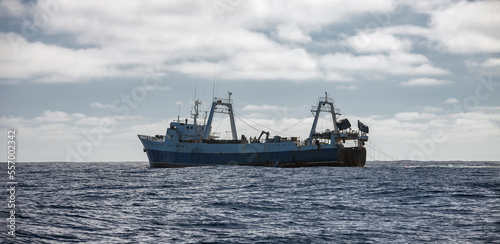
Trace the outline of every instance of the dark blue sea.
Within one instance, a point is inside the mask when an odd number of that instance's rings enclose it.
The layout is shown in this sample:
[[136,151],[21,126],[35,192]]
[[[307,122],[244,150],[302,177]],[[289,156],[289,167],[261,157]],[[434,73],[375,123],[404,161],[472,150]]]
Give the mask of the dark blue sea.
[[[286,169],[280,168],[226,166],[171,169],[151,169],[146,162],[100,163],[16,163],[15,221],[16,225],[15,238],[7,234],[7,203],[10,193],[2,190],[2,221],[0,239],[2,243],[59,243],[63,242],[114,243],[420,243],[424,242],[443,243],[500,243],[500,162],[403,162],[368,162],[365,168],[336,168],[322,167]],[[1,175],[3,189],[9,188],[6,170]]]

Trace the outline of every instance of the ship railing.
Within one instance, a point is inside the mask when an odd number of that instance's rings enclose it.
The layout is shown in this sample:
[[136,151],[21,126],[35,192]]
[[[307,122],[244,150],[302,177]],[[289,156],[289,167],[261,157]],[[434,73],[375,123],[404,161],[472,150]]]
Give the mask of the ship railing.
[[[332,110],[331,106],[321,106],[320,111],[321,112],[332,112]],[[318,106],[317,105],[313,105],[312,107],[311,105],[311,110],[312,112],[316,112],[318,108]],[[340,114],[341,110],[339,109],[335,109],[335,113],[338,114]]]
[[361,135],[358,140],[363,141],[368,141],[368,136],[366,135]]
[[[330,106],[321,106],[320,111],[321,112],[332,112],[332,110]],[[311,110],[312,112],[316,112],[318,108],[318,106],[317,105],[313,105],[312,107],[311,105]],[[339,109],[335,108],[335,112],[338,116],[341,112],[341,109]]]
[[226,107],[218,107],[216,108],[215,108],[214,112],[219,113],[226,114],[230,114],[230,112],[228,108]]
[[213,100],[213,102],[224,103],[230,103],[230,100],[226,98],[222,98],[214,97]]
[[202,141],[203,143],[216,144],[244,144],[249,142],[246,140],[223,140],[207,139],[203,139]]
[[361,135],[360,137],[360,133],[357,131],[343,131],[339,133],[339,138],[345,140],[362,140],[365,138]]
[[331,139],[331,137],[333,132],[329,131],[326,132],[319,132],[313,133],[312,138]]
[[334,98],[328,97],[329,98],[325,97],[319,97],[319,101],[317,102],[324,101],[325,101],[333,103],[334,100],[332,99]]
[[165,136],[163,135],[148,136],[146,135],[139,135],[139,137],[146,140],[160,142],[164,142],[165,140]]

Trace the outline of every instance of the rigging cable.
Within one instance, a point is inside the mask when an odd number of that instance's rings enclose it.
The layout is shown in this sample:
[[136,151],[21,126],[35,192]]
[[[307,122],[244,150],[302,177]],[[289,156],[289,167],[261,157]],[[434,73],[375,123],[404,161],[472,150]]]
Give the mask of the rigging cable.
[[215,131],[217,131],[222,122],[225,117],[226,116],[221,116],[220,120],[217,127],[216,127]]
[[305,120],[312,116],[310,115],[308,115],[290,127],[286,128],[285,129],[281,131],[277,131],[266,126],[264,126],[248,118],[247,118],[240,114],[236,114],[235,117],[253,129],[259,132],[262,131],[254,127],[242,119],[243,118],[256,124],[271,131],[277,135],[282,135],[291,136],[287,134],[285,134],[285,133],[304,121]]
[[[264,126],[256,122],[251,120],[240,114],[236,113],[235,115],[240,116],[243,118],[244,118],[264,128],[268,130],[273,132],[274,134],[278,135],[279,133],[279,132],[273,129],[266,126]],[[256,131],[261,131],[259,130],[258,130]],[[241,121],[241,118],[240,119]]]
[[251,125],[246,122],[238,116],[235,115],[235,117],[241,121],[245,124],[252,128],[253,129],[259,132],[261,131],[257,129]]
[[290,130],[310,117],[311,117],[311,114],[308,114],[307,116],[303,118],[298,122],[291,126],[292,127],[287,128],[279,133],[280,134],[284,134],[285,132]]
[[393,161],[398,161],[398,159],[381,150],[381,149],[374,144],[373,140],[369,140],[367,144],[367,147],[372,150],[372,153],[371,153],[373,156],[368,155],[371,159],[376,160],[375,156],[373,151],[377,152],[379,157],[380,158],[376,161],[381,161],[381,159],[380,155],[384,156],[384,160],[387,161],[387,157],[388,158]]

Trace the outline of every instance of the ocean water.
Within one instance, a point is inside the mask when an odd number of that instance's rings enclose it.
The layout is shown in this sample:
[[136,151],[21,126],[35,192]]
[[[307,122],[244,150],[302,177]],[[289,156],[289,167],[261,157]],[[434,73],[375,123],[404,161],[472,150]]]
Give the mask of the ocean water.
[[[178,169],[150,169],[147,162],[125,162],[121,163],[17,163],[16,168],[16,237],[8,236],[6,224],[0,227],[0,243],[58,243],[63,242],[140,243],[419,243],[423,242],[446,243],[500,243],[500,162],[368,162],[365,168],[333,168],[325,167],[285,169],[281,168],[227,166],[182,168]],[[2,190],[1,217],[7,224],[7,199],[10,193]],[[5,169],[1,179],[3,190],[8,187]]]

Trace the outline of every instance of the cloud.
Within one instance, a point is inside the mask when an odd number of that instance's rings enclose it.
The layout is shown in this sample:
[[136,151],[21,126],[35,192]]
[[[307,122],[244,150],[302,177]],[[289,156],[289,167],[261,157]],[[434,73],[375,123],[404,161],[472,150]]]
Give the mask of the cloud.
[[42,115],[38,117],[35,118],[35,121],[42,122],[66,122],[70,121],[74,119],[71,115],[65,112],[60,111],[56,111],[46,110],[47,111],[43,111]]
[[345,41],[345,43],[359,53],[376,53],[380,52],[401,51],[409,51],[412,46],[412,42],[407,39],[398,38],[392,35],[381,32],[377,32],[369,33],[361,32],[356,35],[348,38]]
[[[317,70],[318,60],[317,55],[302,47],[292,47],[287,43],[306,44],[314,41],[308,33],[318,31],[323,27],[369,13],[383,12],[393,9],[391,0],[378,0],[353,4],[345,3],[339,8],[340,1],[309,4],[299,1],[257,2],[240,2],[223,6],[210,2],[196,2],[174,1],[166,3],[156,2],[129,1],[118,6],[97,1],[74,1],[58,5],[50,11],[45,28],[38,28],[37,35],[57,37],[61,42],[40,42],[15,33],[1,33],[0,52],[8,54],[1,57],[4,64],[0,70],[0,80],[7,81],[40,82],[45,83],[78,82],[111,77],[136,77],[142,75],[140,66],[163,63],[170,71],[197,76],[211,77],[216,66],[227,79],[288,80],[309,80],[313,79],[346,80],[352,79],[340,73],[332,72],[323,73]],[[41,11],[47,8],[41,0],[31,7]],[[23,18],[31,20],[35,11],[23,11]]]
[[436,113],[443,112],[443,108],[431,106],[425,106],[422,110],[423,112],[430,113]]
[[144,87],[146,90],[157,91],[171,91],[172,89],[171,87],[163,86],[165,87],[155,86],[146,86]]
[[[370,127],[370,139],[368,145],[368,158],[380,160],[384,160],[384,158],[379,158],[376,152],[370,155],[372,147],[369,143],[373,143],[379,148],[386,153],[400,159],[435,160],[452,160],[456,159],[469,160],[496,160],[496,154],[489,150],[495,150],[492,143],[500,143],[500,137],[493,138],[493,134],[500,136],[500,129],[497,125],[500,120],[500,114],[496,113],[492,113],[491,107],[480,107],[470,111],[444,114],[440,111],[423,113],[419,112],[400,112],[389,118],[374,116],[360,119]],[[486,149],[486,151],[478,152],[472,152],[469,150],[472,143]],[[398,143],[394,143],[392,138],[398,138]],[[484,138],[491,138],[485,141]]]
[[443,9],[449,6],[452,2],[452,0],[444,0],[424,1],[403,0],[400,0],[399,3],[402,6],[409,6],[413,9],[421,13],[430,13],[436,10],[437,9]]
[[242,110],[247,111],[260,111],[277,110],[286,110],[290,109],[287,107],[278,106],[274,105],[254,105],[248,104],[250,105],[245,105],[242,109]]
[[[168,71],[209,78],[216,68],[226,79],[241,80],[315,80],[350,81],[373,72],[393,75],[438,75],[449,74],[448,70],[435,66],[422,54],[408,53],[415,44],[408,36],[422,36],[451,52],[481,52],[498,51],[497,17],[498,2],[464,2],[454,3],[444,2],[423,4],[408,2],[403,3],[430,16],[429,28],[411,25],[367,28],[339,41],[363,56],[344,52],[318,53],[308,45],[317,43],[311,36],[336,24],[347,24],[350,20],[370,14],[375,17],[378,13],[393,15],[396,4],[389,0],[348,3],[337,1],[317,3],[306,3],[299,1],[257,2],[223,2],[225,7],[209,2],[152,2],[130,1],[119,6],[108,6],[98,1],[74,1],[57,5],[49,14],[46,28],[39,28],[39,35],[56,36],[62,40],[62,45],[53,42],[27,41],[24,35],[13,33],[0,33],[0,53],[7,53],[1,57],[0,82],[14,84],[20,81],[32,81],[45,83],[78,82],[111,77],[137,77],[143,75],[142,65],[163,64]],[[3,1],[6,11],[19,13],[26,19],[32,19],[35,9],[42,10],[47,8],[41,0],[31,7],[20,5],[19,1],[9,2]],[[490,66],[496,64],[494,59],[483,65]],[[132,28],[134,35],[129,35]]]
[[359,88],[358,86],[354,85],[350,85],[348,86],[338,86],[337,89],[344,90],[350,90],[350,91],[354,90],[358,90]]
[[0,127],[5,128],[12,128],[13,125],[20,126],[24,125],[22,124],[24,120],[22,117],[8,116],[3,116],[1,117],[0,118]]
[[[95,48],[81,49],[76,50],[68,48],[53,45],[49,45],[39,42],[27,42],[24,38],[17,34],[11,33],[0,33],[0,52],[4,54],[0,58],[0,62],[4,63],[0,68],[0,79],[11,80],[32,80],[42,83],[51,83],[58,82],[69,83],[87,80],[91,78],[114,77],[126,74],[134,76],[135,72],[125,71],[119,74],[115,72],[114,65],[125,64],[128,62],[121,59],[121,54],[110,50],[104,50]],[[15,36],[15,39],[21,43],[19,47],[20,51],[16,53],[16,50],[9,41],[10,36]]]
[[430,78],[415,78],[406,82],[402,82],[401,85],[406,86],[433,86],[448,85],[453,83],[452,81],[446,80],[441,80]]
[[449,98],[445,100],[444,103],[449,104],[456,104],[460,103],[458,99],[454,98]]
[[396,119],[402,121],[423,120],[421,119],[433,119],[437,117],[436,115],[429,113],[408,112],[401,112],[403,113],[398,113],[393,117]]
[[500,65],[500,58],[490,58],[486,60],[482,63],[481,64],[482,67],[490,68],[495,67],[499,67]]
[[281,79],[297,80],[318,79],[322,77],[317,68],[317,61],[315,57],[307,53],[306,50],[299,48],[290,50],[279,46],[275,44],[269,43],[269,45],[263,46],[262,50],[250,52],[240,52],[225,60],[220,61],[216,63],[203,61],[199,62],[187,62],[168,66],[167,70],[188,74],[205,77],[205,78],[212,77],[215,70],[221,73],[221,76],[226,79],[237,79],[241,80],[250,79],[260,80]]
[[408,1],[404,3],[411,6],[416,10],[429,16],[430,20],[427,27],[411,25],[398,25],[382,28],[378,31],[389,34],[408,35],[423,37],[430,41],[428,45],[433,45],[436,50],[452,53],[481,53],[500,52],[500,33],[496,30],[500,29],[500,15],[497,14],[500,10],[500,2],[496,1],[446,1],[428,1],[422,2]]
[[263,1],[245,1],[240,5],[231,10],[224,20],[228,22],[235,22],[239,25],[251,29],[255,29],[262,28],[266,26],[278,26],[284,23],[300,23],[304,28],[317,29],[323,26],[338,23],[348,22],[364,14],[371,13],[387,12],[392,10],[395,6],[391,0],[379,0],[375,1],[363,0],[355,2],[347,2],[336,0],[333,1],[305,2],[298,0],[287,1],[286,0],[269,2]]
[[304,43],[308,43],[312,41],[311,37],[303,33],[303,31],[296,25],[291,24],[287,25],[282,25],[278,26],[277,31],[277,35],[279,39],[290,42]]
[[102,103],[96,102],[92,102],[94,103],[90,103],[89,106],[93,108],[114,108],[117,107],[113,104]]
[[2,0],[4,1],[0,1],[0,16],[20,17],[26,14],[27,10],[27,9],[23,4],[21,0]]
[[117,119],[116,117],[85,117],[75,121],[75,123],[74,124],[78,126],[88,126],[99,127],[100,125],[105,123],[107,125],[113,125],[113,126],[118,124]]
[[[68,154],[66,148],[71,147],[76,151],[78,146],[85,144],[83,151],[91,150],[82,158],[85,161],[107,160],[116,161],[118,155],[127,154],[123,160],[131,160],[126,157],[135,154],[130,152],[136,152],[135,156],[137,160],[146,160],[140,158],[141,154],[141,150],[132,150],[130,149],[142,148],[137,140],[137,145],[133,143],[137,132],[150,132],[147,130],[135,130],[137,127],[147,128],[148,124],[144,123],[144,118],[140,116],[110,116],[106,115],[96,116],[91,116],[80,113],[69,113],[62,111],[47,110],[42,112],[40,116],[28,118],[23,117],[5,116],[0,116],[0,131],[5,131],[9,128],[16,128],[18,136],[16,138],[19,145],[22,145],[22,149],[16,159],[20,161],[66,161]],[[164,131],[165,125],[165,121],[157,122],[158,131]],[[120,149],[120,154],[112,153],[116,149],[117,145],[124,147]],[[4,155],[5,152],[0,152],[0,156]],[[126,137],[116,135],[126,135]],[[91,149],[86,146],[90,145]],[[129,130],[133,126],[133,130]]]
[[431,12],[431,21],[430,25],[435,35],[430,36],[430,38],[439,41],[440,45],[450,52],[455,53],[488,52],[500,52],[500,34],[497,29],[500,29],[500,2],[496,1],[477,1],[473,2],[461,1],[456,3],[452,3],[449,7]]
[[277,120],[295,118],[295,116],[300,117],[305,115],[309,116],[311,114],[306,112],[309,112],[308,106],[301,106],[295,107],[272,105],[268,105],[266,104],[262,105],[246,104],[241,110],[241,112],[237,112],[237,116],[243,116],[242,119],[248,119],[256,121],[260,121],[264,124],[270,124],[277,125],[275,124]]
[[381,74],[404,75],[441,75],[448,74],[449,71],[436,67],[432,66],[427,58],[420,54],[414,54],[402,52],[392,52],[388,54],[355,55],[347,53],[336,53],[323,55],[320,59],[320,66],[327,72],[338,72],[351,77],[361,73],[367,76],[372,77],[374,73]]

